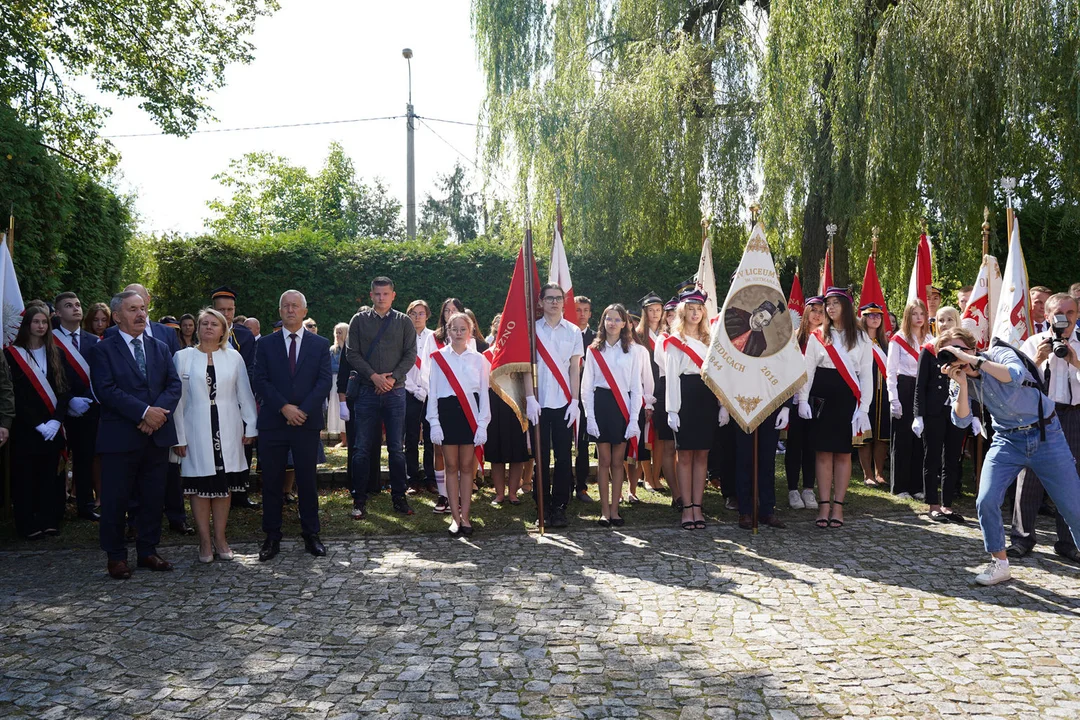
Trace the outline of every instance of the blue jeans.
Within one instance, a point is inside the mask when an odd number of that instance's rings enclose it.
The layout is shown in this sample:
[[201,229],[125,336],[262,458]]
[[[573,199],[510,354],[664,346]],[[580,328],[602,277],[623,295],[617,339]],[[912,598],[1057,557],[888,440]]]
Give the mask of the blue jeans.
[[372,441],[376,433],[385,428],[392,496],[396,498],[404,497],[406,490],[406,464],[403,444],[406,410],[406,391],[404,387],[396,387],[388,393],[376,394],[374,386],[366,385],[361,387],[359,394],[353,404],[353,420],[355,424],[355,435],[352,461],[353,473],[353,495],[354,505],[364,505],[367,500],[371,448],[378,446]]
[[979,493],[977,499],[977,511],[987,553],[1005,551],[1005,536],[1000,508],[1006,491],[1022,469],[1030,469],[1042,480],[1045,488],[1070,528],[1075,543],[1080,544],[1077,530],[1080,526],[1080,481],[1073,456],[1069,448],[1058,419],[1048,421],[1045,428],[1046,440],[1040,441],[1038,426],[1025,430],[999,432],[995,434],[982,468]]

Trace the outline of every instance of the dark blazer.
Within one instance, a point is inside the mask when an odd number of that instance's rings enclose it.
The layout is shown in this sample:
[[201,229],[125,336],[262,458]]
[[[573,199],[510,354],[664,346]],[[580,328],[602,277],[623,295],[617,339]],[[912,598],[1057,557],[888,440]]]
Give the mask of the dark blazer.
[[[167,347],[170,357],[180,350],[179,339],[177,332],[173,329],[160,323],[147,320],[151,327],[151,332],[154,339],[163,342]],[[103,339],[106,339],[117,334],[119,330],[117,325],[112,325],[106,329]]]
[[[53,412],[49,411],[44,402],[13,357],[15,351],[13,347],[4,348],[5,358],[10,370],[15,406],[15,419],[11,429],[15,436],[14,440],[19,446],[19,451],[37,452],[47,450],[47,444],[43,437],[36,430],[36,426],[54,419],[63,422],[71,395],[70,390],[63,392],[57,392],[56,377],[50,367],[46,372],[46,376],[57,398],[56,408]],[[63,436],[58,433],[53,443],[63,443]]]
[[280,411],[285,404],[296,405],[309,416],[303,429],[318,430],[323,429],[322,406],[328,397],[332,383],[329,350],[330,345],[327,338],[304,331],[297,359],[295,375],[290,375],[286,342],[288,333],[285,329],[260,339],[256,347],[256,358],[253,379],[253,390],[261,403],[257,425],[259,430],[283,430],[291,428]]
[[948,402],[950,379],[940,373],[937,357],[926,349],[921,349],[918,360],[913,415],[917,417],[938,417],[951,414]]
[[[67,356],[61,351],[61,355],[67,374],[69,388],[73,397],[93,397],[90,388],[85,385],[79,375],[67,360]],[[101,341],[97,336],[84,330],[80,330],[78,335],[79,351],[88,364],[92,348]]]
[[150,437],[158,447],[170,447],[176,444],[176,434],[173,414],[181,396],[182,386],[167,346],[159,340],[143,336],[148,377],[143,377],[122,336],[116,331],[97,344],[88,359],[94,392],[101,406],[100,421],[96,447],[99,453],[136,451],[145,447],[147,437],[138,427],[147,408],[153,406],[170,411],[167,422]]
[[249,381],[253,378],[255,359],[255,353],[256,341],[254,335],[247,327],[240,323],[234,323],[233,328],[233,340],[235,340],[235,345],[231,339],[229,344],[239,352],[244,361],[248,373]]

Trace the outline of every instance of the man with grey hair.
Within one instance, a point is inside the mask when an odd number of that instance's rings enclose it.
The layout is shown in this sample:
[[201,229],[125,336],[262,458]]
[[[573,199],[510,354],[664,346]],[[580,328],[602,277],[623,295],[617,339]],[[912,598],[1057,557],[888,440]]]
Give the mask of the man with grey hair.
[[[142,299],[148,315],[144,331],[145,335],[160,341],[166,345],[171,356],[180,350],[178,336],[176,331],[160,323],[151,321],[148,316],[151,304],[151,295],[143,285],[137,283],[133,283],[126,286],[122,292],[136,292]],[[108,337],[117,332],[117,326],[113,325],[105,330],[104,337]]]

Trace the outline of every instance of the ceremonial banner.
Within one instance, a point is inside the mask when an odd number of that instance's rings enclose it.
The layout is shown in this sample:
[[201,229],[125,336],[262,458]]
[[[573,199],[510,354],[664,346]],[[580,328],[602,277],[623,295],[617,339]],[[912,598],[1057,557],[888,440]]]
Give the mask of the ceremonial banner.
[[22,298],[11,255],[8,248],[6,232],[0,236],[0,301],[2,301],[3,344],[4,348],[12,343],[21,324],[23,312],[25,307]]
[[696,287],[706,293],[707,297],[705,305],[709,321],[717,317],[718,310],[716,295],[716,286],[711,247],[711,241],[706,232],[706,237],[703,242],[698,269],[695,277]]
[[924,232],[920,236],[915,259],[910,279],[906,303],[910,303],[916,298],[920,299],[926,306],[928,299],[928,288],[933,284],[932,273],[932,249],[927,236]]
[[[527,374],[531,372],[529,328],[535,317],[535,298],[526,299],[523,250],[519,250],[518,256],[498,328],[491,346],[486,352],[491,363],[490,386],[515,412],[523,432],[528,428],[525,410],[526,381],[531,384],[531,379]],[[531,269],[534,287],[540,288],[537,270],[534,263]]]
[[[557,201],[557,220],[554,234],[548,282],[558,284],[564,292],[566,297],[564,304],[564,318],[577,327],[577,316],[572,283],[567,259],[562,238],[562,225],[561,206]],[[535,286],[539,292],[539,283]]]
[[997,259],[992,255],[984,255],[977,279],[975,283],[967,306],[962,315],[961,326],[971,332],[976,338],[978,349],[982,350],[989,347],[995,313],[1000,296],[1002,278]]
[[883,312],[883,327],[888,336],[893,330],[886,303],[876,269],[876,260],[872,253],[868,258],[861,289],[859,300],[857,307],[861,307],[869,303],[874,303],[880,306]]
[[1028,279],[1025,262],[1021,246],[1018,219],[1014,217],[1001,292],[995,312],[991,337],[1000,339],[1018,349],[1031,334],[1030,305]]
[[750,433],[777,408],[792,397],[798,388],[806,382],[805,363],[797,342],[791,317],[786,311],[784,298],[763,226],[759,222],[750,236],[721,312],[721,320],[714,324],[709,347],[702,369],[702,377],[744,432]]
[[788,311],[792,318],[793,325],[797,328],[801,322],[805,307],[805,299],[799,278],[798,271],[796,271],[788,298]]

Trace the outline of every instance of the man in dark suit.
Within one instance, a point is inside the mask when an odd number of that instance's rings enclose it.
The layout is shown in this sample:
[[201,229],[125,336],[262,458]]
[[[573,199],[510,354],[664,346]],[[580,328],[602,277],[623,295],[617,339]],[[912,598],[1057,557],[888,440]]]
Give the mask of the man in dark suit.
[[90,354],[89,365],[94,394],[101,406],[97,450],[101,457],[102,490],[99,532],[101,545],[108,555],[108,573],[117,580],[130,578],[124,534],[124,519],[132,492],[137,491],[140,500],[136,525],[138,566],[157,571],[170,571],[173,566],[158,554],[169,450],[177,441],[172,415],[181,397],[182,385],[165,344],[144,335],[147,318],[145,301],[136,291],[124,291],[112,299],[111,308],[117,330],[98,344]]
[[319,537],[318,499],[316,481],[316,469],[322,426],[322,406],[329,394],[332,382],[329,341],[304,329],[303,320],[307,312],[306,298],[297,290],[288,290],[280,296],[279,309],[283,324],[282,331],[262,338],[257,345],[253,389],[260,402],[258,421],[263,490],[263,527],[266,537],[259,554],[259,561],[271,560],[280,550],[284,482],[288,452],[292,455],[302,532],[306,551],[317,557],[326,555],[326,551]]
[[99,341],[96,336],[81,329],[83,313],[80,300],[74,292],[67,291],[57,295],[54,301],[59,326],[52,331],[64,361],[71,397],[64,423],[68,448],[70,453],[78,517],[97,522],[101,517],[95,508],[93,467],[100,410],[90,390],[88,357],[91,350]]
[[[212,306],[225,317],[226,325],[231,328],[229,339],[230,346],[241,354],[248,372],[249,383],[253,381],[256,342],[253,333],[242,323],[235,322],[237,295],[232,289],[226,286],[221,286],[213,291],[211,297]],[[255,510],[260,507],[259,503],[249,500],[247,489],[240,492],[233,492],[230,507]],[[244,446],[245,455],[250,469],[252,464],[254,445],[250,444]]]
[[[160,341],[165,344],[168,350],[170,357],[180,350],[178,336],[176,331],[160,323],[151,321],[147,315],[144,333],[148,336]],[[123,292],[132,291],[138,293],[144,303],[147,313],[149,312],[151,296],[142,284],[130,284],[125,287]],[[104,335],[106,339],[117,333],[118,325],[113,325],[106,329]]]

